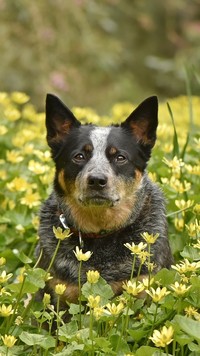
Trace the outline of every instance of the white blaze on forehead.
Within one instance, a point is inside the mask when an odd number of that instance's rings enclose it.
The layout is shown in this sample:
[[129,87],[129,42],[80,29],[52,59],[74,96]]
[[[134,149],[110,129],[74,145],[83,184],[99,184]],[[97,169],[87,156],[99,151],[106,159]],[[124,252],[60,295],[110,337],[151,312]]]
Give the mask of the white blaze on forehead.
[[94,129],[93,129],[90,134],[90,138],[92,142],[93,146],[93,152],[92,161],[93,159],[95,160],[97,164],[101,164],[107,160],[105,153],[106,148],[107,146],[107,142],[108,136],[111,130],[111,128],[109,127],[98,127]]

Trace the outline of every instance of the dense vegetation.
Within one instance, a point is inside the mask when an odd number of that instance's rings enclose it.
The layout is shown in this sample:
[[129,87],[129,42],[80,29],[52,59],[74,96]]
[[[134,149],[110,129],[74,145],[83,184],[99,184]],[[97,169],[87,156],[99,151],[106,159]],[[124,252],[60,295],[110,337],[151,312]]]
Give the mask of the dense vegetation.
[[[33,298],[38,289],[44,287],[45,280],[51,276],[37,266],[37,262],[34,257],[34,250],[37,243],[38,213],[41,202],[45,199],[50,191],[54,170],[45,140],[44,113],[39,113],[29,101],[29,97],[24,93],[14,92],[10,94],[0,93],[0,175],[0,355],[129,355],[144,356],[157,355],[196,356],[200,354],[200,193],[199,189],[200,175],[199,153],[200,149],[199,121],[200,109],[200,97],[181,97],[169,100],[169,104],[161,103],[159,112],[160,122],[157,142],[150,161],[149,170],[151,178],[161,186],[166,195],[170,242],[175,259],[171,271],[163,270],[154,276],[149,252],[156,237],[144,232],[144,244],[139,246],[127,246],[131,253],[137,253],[143,263],[147,263],[149,268],[149,277],[143,281],[131,280],[124,284],[124,294],[114,300],[110,288],[97,272],[92,272],[87,275],[87,281],[80,291],[80,301],[78,305],[70,303],[71,322],[63,324],[60,313],[51,306],[50,296],[46,294],[42,303],[36,303]],[[73,107],[74,114],[83,122],[92,121],[100,125],[123,120],[133,109],[132,104],[127,103],[121,104],[116,103],[108,116],[99,116],[93,109]],[[41,328],[44,322],[48,323],[51,331],[53,316],[56,321],[57,329],[55,336]],[[90,255],[89,251],[83,253],[77,249],[76,254],[81,266]],[[69,232],[54,230],[55,235],[58,239],[58,245],[63,238],[68,238]],[[65,286],[57,285],[56,292],[59,299],[64,291]],[[138,294],[146,290],[146,298],[138,299]],[[82,302],[88,306],[83,311]]]
[[199,94],[200,26],[199,0],[169,0],[165,1],[155,0],[150,1],[146,0],[79,0],[69,1],[37,0],[33,1],[25,0],[0,0],[0,32],[1,36],[0,45],[1,60],[0,73],[0,91],[8,91],[23,90],[30,95],[34,104],[41,108],[43,104],[43,98],[48,91],[67,97],[68,105],[90,106],[97,108],[99,113],[103,113],[116,102],[127,100],[139,102],[146,96],[156,93],[164,99],[185,93],[185,66],[191,75],[193,94]]

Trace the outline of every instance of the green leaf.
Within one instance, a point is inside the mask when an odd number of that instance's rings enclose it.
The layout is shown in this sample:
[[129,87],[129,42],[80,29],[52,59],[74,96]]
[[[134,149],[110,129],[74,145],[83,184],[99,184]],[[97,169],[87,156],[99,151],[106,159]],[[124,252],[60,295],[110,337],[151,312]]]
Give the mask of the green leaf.
[[47,350],[47,349],[55,347],[55,340],[52,336],[48,335],[42,335],[34,334],[27,332],[23,331],[19,336],[21,340],[22,341],[27,345],[31,346],[35,345],[39,345],[43,347],[43,348]]
[[[38,287],[37,287],[31,283],[27,281],[25,281],[23,287],[22,295],[27,293],[31,293],[31,294],[36,292],[38,291]],[[8,289],[14,292],[19,293],[21,289],[22,283],[12,283],[7,286]]]
[[112,350],[109,340],[107,340],[107,339],[103,337],[99,337],[94,339],[95,344],[100,348],[100,350],[107,354],[111,355],[115,355],[116,353],[112,351]]
[[129,329],[128,332],[130,334],[134,341],[140,341],[142,338],[147,336],[147,330],[141,329],[143,328],[139,328],[137,329]]
[[142,346],[136,351],[135,355],[138,356],[154,356],[156,355],[155,352],[159,352],[158,355],[164,355],[163,353],[159,353],[161,352],[157,350],[159,349],[153,347],[147,346]]
[[195,343],[192,342],[188,344],[188,346],[189,350],[195,352],[196,353],[197,351],[197,355],[200,355],[200,345],[195,344]]
[[56,353],[56,356],[68,356],[77,355],[81,355],[81,353],[76,353],[73,351],[83,351],[84,347],[84,344],[79,344],[75,341],[74,341],[69,345],[67,345],[67,347],[63,349],[60,353]]
[[101,298],[101,305],[108,303],[108,302],[114,295],[113,291],[110,285],[101,277],[100,277],[97,283],[93,284],[86,282],[82,287],[82,292],[83,296],[87,298],[91,295],[95,296],[99,295]]
[[177,315],[176,317],[175,315],[174,321],[179,324],[180,329],[184,331],[187,334],[191,336],[196,340],[199,342],[200,342],[200,322],[195,320],[193,320],[185,316]]
[[[69,314],[74,315],[75,315],[79,314],[80,310],[79,305],[77,304],[71,303],[69,309]],[[83,312],[84,308],[83,305],[81,309]]]
[[45,284],[44,279],[46,273],[47,272],[40,268],[35,268],[37,269],[31,269],[27,271],[27,278],[26,276],[27,281],[28,281],[35,286],[39,288],[44,288]]
[[14,249],[13,250],[14,255],[18,257],[19,260],[25,264],[29,264],[32,263],[32,259],[31,259],[22,252],[18,251],[20,250]]
[[200,259],[200,254],[199,250],[198,250],[191,246],[185,246],[182,252],[180,253],[182,257],[186,258],[192,261],[199,261]]
[[172,111],[170,106],[168,102],[167,104],[168,109],[172,122],[174,131],[173,142],[173,157],[176,156],[179,158],[179,146],[177,133],[174,119]]
[[123,339],[121,336],[116,334],[117,335],[112,335],[110,338],[110,342],[114,350],[120,350],[120,354],[124,354],[123,355],[130,352],[129,346],[128,345]]
[[74,321],[68,322],[70,323],[65,324],[61,327],[59,329],[59,340],[63,341],[67,341],[66,342],[76,335],[78,330],[77,322],[73,320]]
[[169,270],[165,268],[161,269],[154,277],[155,281],[157,282],[161,282],[162,286],[166,286],[170,284],[174,283],[176,272],[173,270]]

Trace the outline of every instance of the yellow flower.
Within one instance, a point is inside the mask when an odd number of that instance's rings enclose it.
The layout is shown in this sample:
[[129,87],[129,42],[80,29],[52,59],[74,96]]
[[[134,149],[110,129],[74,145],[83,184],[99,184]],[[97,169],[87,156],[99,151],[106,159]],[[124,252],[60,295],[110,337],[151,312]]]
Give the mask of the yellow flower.
[[6,118],[10,121],[17,121],[21,116],[20,111],[15,108],[16,107],[11,107],[11,106],[9,107],[4,110],[4,114]]
[[17,340],[18,339],[11,335],[6,335],[3,337],[2,335],[1,337],[5,346],[9,348],[12,348],[13,347]]
[[44,305],[46,305],[50,304],[51,300],[51,298],[50,294],[44,293],[43,300],[42,300]]
[[198,309],[196,309],[192,306],[187,307],[185,308],[185,312],[187,317],[193,317],[197,320],[200,321],[200,315],[197,310]]
[[11,182],[7,183],[7,187],[10,191],[14,192],[17,191],[15,192],[19,191],[22,192],[27,190],[29,186],[29,185],[25,179],[20,177],[15,177]]
[[7,174],[6,170],[0,170],[0,178],[2,181],[7,179]]
[[30,209],[39,205],[40,205],[40,197],[38,193],[33,193],[32,190],[29,190],[25,195],[20,201],[22,205],[27,205]]
[[70,229],[61,230],[63,229],[59,227],[57,229],[54,225],[53,227],[53,231],[56,238],[60,240],[63,240],[70,237],[72,234],[71,232],[70,234]]
[[145,289],[148,289],[150,285],[151,286],[154,282],[154,278],[149,279],[147,276],[146,278],[144,278],[142,279],[142,283]]
[[98,282],[100,275],[98,271],[89,270],[87,273],[87,281],[92,284],[94,284]]
[[38,216],[34,216],[32,219],[31,223],[32,223],[33,226],[37,231],[39,227],[39,217]]
[[173,176],[172,176],[169,181],[167,178],[161,178],[162,183],[164,184],[168,184],[177,192],[181,194],[191,189],[191,183],[184,180],[183,182],[179,182],[181,181],[175,178],[177,177]]
[[171,325],[168,329],[166,326],[162,326],[164,327],[160,330],[162,331],[156,330],[154,330],[153,334],[154,335],[148,338],[151,339],[157,348],[158,347],[165,347],[170,344],[173,340],[173,336],[174,332],[173,328]]
[[12,151],[7,151],[6,154],[7,161],[11,163],[18,163],[22,162],[24,158],[23,159],[23,155],[22,157],[19,152],[14,150],[10,150]]
[[200,232],[200,225],[198,221],[197,220],[196,218],[194,224],[192,221],[188,226],[187,224],[185,225],[188,231],[188,235],[192,238],[196,238],[198,233]]
[[90,251],[88,251],[84,253],[83,253],[81,248],[80,250],[78,246],[76,246],[76,251],[73,251],[78,261],[85,261],[89,260],[90,256],[91,258],[92,252]]
[[141,241],[138,245],[133,242],[131,243],[133,244],[127,243],[123,245],[130,250],[132,254],[140,254],[142,251],[143,250],[147,247],[147,244],[146,244],[142,242]]
[[124,304],[121,302],[117,305],[114,303],[110,304],[112,303],[108,303],[106,306],[107,309],[105,311],[106,314],[111,315],[117,315],[121,313],[124,308]]
[[0,296],[7,296],[5,295],[10,296],[12,295],[8,292],[7,292],[5,288],[0,286]]
[[21,316],[17,316],[16,321],[15,319],[15,324],[19,326],[20,325],[23,323],[23,318]]
[[200,268],[200,261],[196,262],[191,262],[191,263],[187,260],[189,259],[184,259],[184,261],[181,261],[180,264],[172,265],[171,267],[177,271],[181,274],[184,274],[188,272],[194,272]]
[[55,286],[55,290],[56,294],[61,295],[63,295],[66,289],[66,285],[64,284],[58,284]]
[[6,261],[7,260],[3,257],[0,257],[0,266],[1,266],[5,265]]
[[25,232],[25,228],[20,224],[18,224],[17,226],[16,224],[16,229],[19,233],[23,234]]
[[179,283],[177,280],[174,284],[170,285],[170,286],[175,293],[176,295],[181,296],[185,294],[191,287],[191,286],[186,287],[186,285],[184,284],[179,284]]
[[183,199],[179,200],[175,200],[175,205],[181,210],[185,210],[191,207],[194,203],[194,201],[192,200],[188,200],[186,201]]
[[20,272],[18,276],[17,277],[18,282],[21,283],[23,282],[25,274],[26,274],[25,269],[25,267],[21,267],[23,268],[20,268]]
[[51,159],[51,154],[49,150],[44,151],[44,152],[37,150],[35,150],[34,153],[42,162],[49,162]]
[[23,92],[19,92],[15,91],[16,92],[12,92],[11,95],[11,100],[16,103],[19,104],[23,104],[29,101],[30,97],[24,93]]
[[143,264],[146,262],[147,258],[151,256],[151,254],[149,252],[145,251],[141,251],[138,255],[138,256],[142,265]]
[[4,283],[8,281],[8,279],[10,279],[11,278],[13,274],[11,273],[7,274],[5,270],[0,274],[0,283]]
[[200,175],[200,165],[193,165],[195,166],[190,165],[186,165],[185,167],[187,171],[191,174],[196,175]]
[[1,125],[0,126],[0,136],[2,136],[6,134],[8,130],[7,129],[5,126]]
[[45,172],[49,171],[50,167],[46,165],[40,163],[33,160],[32,160],[30,161],[29,162],[28,169],[35,174],[39,175],[42,174],[47,173]]
[[159,237],[159,233],[155,234],[156,235],[150,234],[147,232],[142,233],[141,235],[145,241],[149,244],[154,244],[158,238]]
[[193,209],[194,214],[199,215],[200,215],[200,204],[195,204],[194,208]]
[[93,308],[91,309],[99,307],[100,302],[100,298],[101,299],[99,295],[98,295],[94,297],[93,295],[89,295],[88,297],[88,301],[87,305],[91,308]]
[[4,304],[0,306],[0,316],[5,317],[7,317],[11,315],[12,313],[13,315],[13,312],[12,305],[5,306],[7,305]]
[[183,231],[185,223],[183,218],[179,219],[180,218],[175,218],[174,223],[176,230],[181,231],[179,232]]
[[148,262],[147,260],[146,265],[147,267],[149,272],[152,272],[156,269],[157,265],[153,262]]
[[93,310],[93,313],[96,320],[99,320],[100,318],[103,314],[105,310],[103,307],[97,306],[99,307],[95,307]]
[[200,249],[200,239],[198,239],[196,244],[193,244],[193,247],[199,249]]
[[157,181],[157,177],[155,171],[154,173],[150,172],[148,172],[148,175],[150,179],[154,182],[156,182]]
[[178,159],[176,155],[173,159],[173,160],[170,161],[165,158],[164,157],[163,161],[170,169],[171,167],[172,173],[172,174],[178,178],[180,177],[181,168],[184,166],[184,161],[183,163],[182,159]]
[[169,294],[171,293],[168,291],[167,291],[166,287],[163,287],[162,290],[159,286],[155,291],[155,289],[151,287],[151,292],[150,290],[146,290],[146,293],[150,295],[152,299],[155,303],[160,302],[163,298]]
[[132,282],[130,279],[129,281],[125,282],[122,286],[124,290],[126,290],[127,293],[132,295],[135,296],[136,296],[144,290],[144,286],[143,284],[139,282],[137,283],[136,281]]

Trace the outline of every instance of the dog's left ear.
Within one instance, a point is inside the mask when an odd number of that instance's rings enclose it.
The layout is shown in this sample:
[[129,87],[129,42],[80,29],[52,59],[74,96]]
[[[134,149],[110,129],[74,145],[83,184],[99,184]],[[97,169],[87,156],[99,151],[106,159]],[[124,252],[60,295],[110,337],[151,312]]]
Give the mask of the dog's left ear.
[[158,123],[158,101],[157,96],[151,96],[142,102],[130,115],[120,126],[126,129],[131,130],[132,134],[136,137],[137,141],[152,148],[154,146],[156,139],[156,131]]

